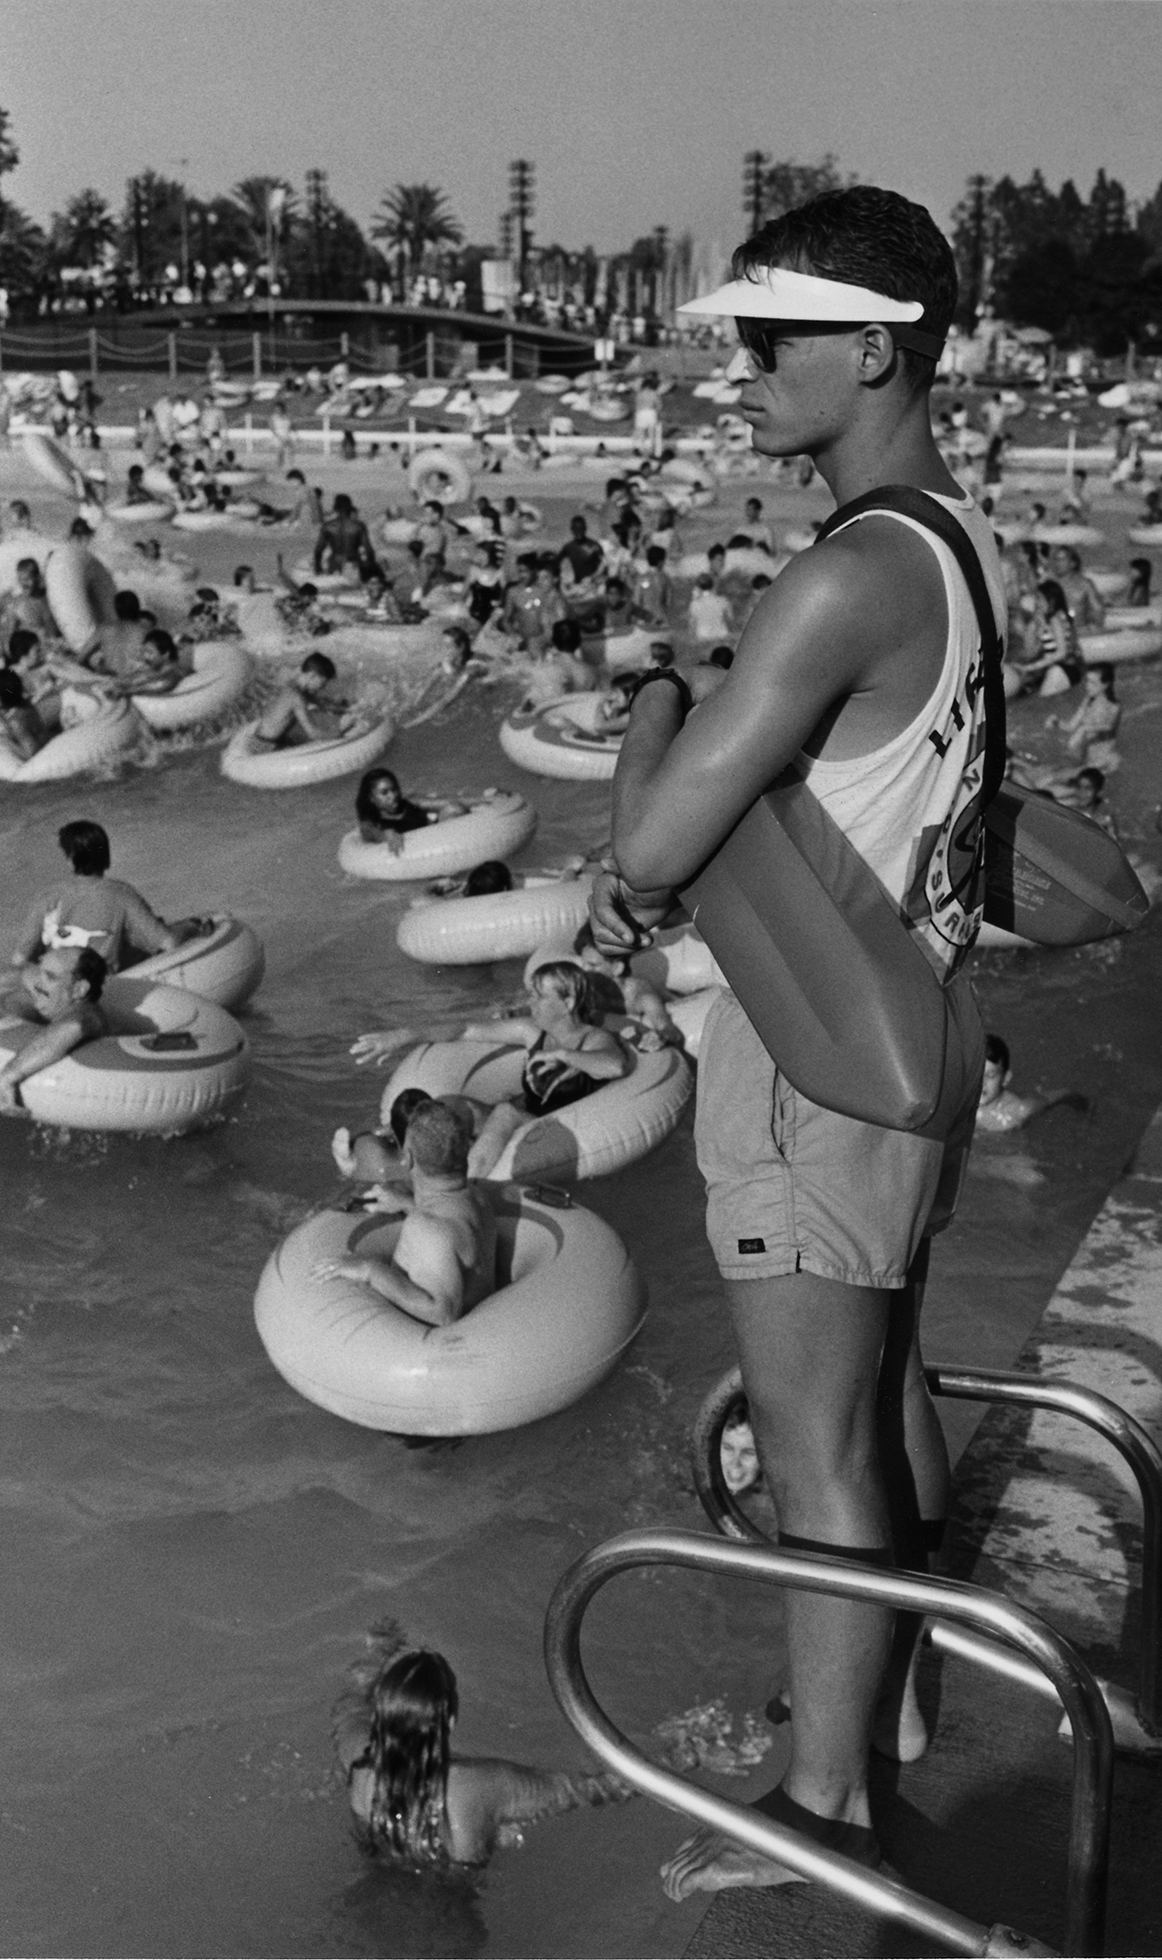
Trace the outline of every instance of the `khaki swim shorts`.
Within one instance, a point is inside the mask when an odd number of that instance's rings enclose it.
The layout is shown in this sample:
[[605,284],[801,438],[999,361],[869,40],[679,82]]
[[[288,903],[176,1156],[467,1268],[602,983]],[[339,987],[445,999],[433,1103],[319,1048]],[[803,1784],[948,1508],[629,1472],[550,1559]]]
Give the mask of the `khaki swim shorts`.
[[707,1236],[724,1280],[772,1278],[805,1271],[853,1285],[901,1288],[923,1237],[951,1222],[967,1164],[980,1085],[967,1101],[947,1141],[942,1142],[868,1124],[820,1107],[798,1092],[777,1069],[734,995],[726,990],[707,1018],[699,1054],[695,1137],[697,1157],[707,1188]]

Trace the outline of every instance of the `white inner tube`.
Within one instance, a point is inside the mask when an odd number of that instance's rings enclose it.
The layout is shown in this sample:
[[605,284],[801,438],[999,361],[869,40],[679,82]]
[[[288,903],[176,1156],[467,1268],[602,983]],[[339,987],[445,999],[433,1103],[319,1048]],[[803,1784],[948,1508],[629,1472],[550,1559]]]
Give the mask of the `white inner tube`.
[[140,694],[131,697],[140,715],[155,731],[172,731],[216,718],[237,702],[252,675],[251,658],[238,640],[198,642],[193,649],[193,672],[181,680],[171,692],[164,694]]
[[274,1366],[299,1394],[342,1418],[373,1429],[411,1435],[453,1435],[507,1430],[565,1408],[604,1378],[642,1325],[645,1291],[623,1243],[606,1223],[585,1208],[550,1206],[531,1192],[496,1192],[499,1288],[460,1320],[443,1329],[424,1326],[357,1282],[314,1280],[316,1263],[354,1256],[392,1256],[401,1224],[373,1214],[324,1211],[296,1228],[267,1262],[255,1299],[256,1328]]
[[108,568],[91,552],[79,544],[69,543],[58,546],[47,559],[44,570],[45,586],[48,604],[62,636],[73,651],[84,650],[101,627],[115,623],[114,602],[116,587]]
[[435,499],[445,505],[462,504],[470,498],[472,486],[470,473],[458,454],[437,448],[419,451],[409,466],[408,482],[414,496],[420,503]]
[[394,735],[394,724],[386,719],[372,727],[336,737],[273,750],[253,745],[258,725],[257,718],[236,731],[223,752],[220,770],[230,780],[252,787],[268,789],[299,788],[324,782],[364,769],[384,752]]
[[117,502],[103,506],[103,517],[123,526],[165,523],[173,517],[175,507],[173,503],[159,498],[152,498],[146,502]]
[[1136,525],[1128,530],[1127,537],[1133,543],[1147,546],[1162,547],[1162,526]]
[[[62,1127],[87,1130],[177,1134],[216,1116],[226,1101],[244,1086],[249,1066],[249,1047],[241,1028],[224,1009],[194,993],[128,976],[109,980],[100,1003],[111,1031],[30,1077],[21,1086],[21,1100],[35,1120]],[[0,1021],[0,1066],[21,1050],[38,1030],[27,1021]]]
[[108,765],[132,746],[142,733],[142,725],[131,704],[123,699],[110,699],[80,688],[68,687],[62,691],[62,730],[25,761],[0,737],[0,782],[30,784],[61,780]]
[[[691,1091],[692,1077],[688,1064],[676,1050],[669,1048],[646,1054],[629,1051],[630,1069],[624,1077],[602,1084],[583,1099],[549,1115],[528,1118],[518,1127],[489,1176],[490,1181],[573,1178],[584,1179],[608,1174],[647,1154],[673,1131]],[[522,1047],[462,1040],[424,1044],[403,1057],[388,1083],[381,1103],[381,1119],[386,1125],[394,1098],[407,1087],[423,1088],[433,1095],[462,1094],[492,1104],[519,1096],[527,1051]]]
[[1031,527],[1026,534],[1031,538],[1050,545],[1096,546],[1105,542],[1104,533],[1091,526],[1072,523],[1043,523]]
[[466,815],[446,818],[402,835],[402,849],[395,854],[386,843],[366,843],[356,829],[345,833],[339,847],[339,862],[344,872],[357,877],[401,882],[455,874],[491,859],[504,859],[523,846],[535,832],[537,818],[534,808],[516,792],[500,791],[479,800]]
[[501,747],[510,759],[533,774],[569,780],[609,780],[613,776],[622,739],[621,733],[605,736],[596,733],[598,710],[603,696],[596,692],[567,696],[542,708],[516,713],[502,723],[498,732]]
[[169,951],[161,952],[133,965],[129,972],[135,981],[149,980],[168,987],[185,989],[233,1012],[245,1004],[259,986],[265,972],[265,953],[261,942],[250,926],[228,915],[215,915],[211,931]]
[[1162,599],[1151,601],[1144,606],[1111,606],[1106,609],[1104,627],[1107,632],[1118,632],[1162,625]]
[[53,437],[43,430],[27,430],[23,437],[23,448],[28,461],[41,477],[71,498],[77,498],[82,492],[83,469]]
[[1162,626],[1146,627],[1080,634],[1078,642],[1083,659],[1091,665],[1150,659],[1162,654]]
[[397,944],[406,955],[424,964],[467,965],[523,957],[547,941],[570,939],[586,921],[593,878],[589,875],[569,879],[529,878],[513,891],[469,897],[434,898],[420,901],[402,916],[397,932]]

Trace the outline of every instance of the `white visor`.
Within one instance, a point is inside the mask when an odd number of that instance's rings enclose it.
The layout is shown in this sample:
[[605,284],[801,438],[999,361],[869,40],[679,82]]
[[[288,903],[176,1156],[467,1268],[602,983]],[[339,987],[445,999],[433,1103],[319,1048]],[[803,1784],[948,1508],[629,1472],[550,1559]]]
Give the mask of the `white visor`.
[[749,276],[731,281],[713,292],[684,304],[678,309],[682,313],[811,321],[913,323],[921,318],[925,309],[921,302],[895,300],[870,289],[785,268],[760,266]]

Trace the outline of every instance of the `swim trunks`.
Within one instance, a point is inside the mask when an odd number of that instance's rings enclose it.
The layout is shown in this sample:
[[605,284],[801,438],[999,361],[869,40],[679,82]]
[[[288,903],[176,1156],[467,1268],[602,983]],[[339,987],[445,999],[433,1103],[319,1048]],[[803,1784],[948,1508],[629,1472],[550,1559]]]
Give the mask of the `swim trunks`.
[[[695,1129],[696,1156],[707,1187],[707,1236],[724,1280],[766,1279],[805,1271],[848,1284],[889,1289],[903,1287],[922,1238],[947,1226],[954,1213],[966,1168],[980,1086],[975,1081],[945,1143],[868,1124],[819,1107],[798,1091],[780,1074],[734,995],[726,989],[707,1017],[700,1048]],[[967,988],[967,978],[958,975],[949,985]]]

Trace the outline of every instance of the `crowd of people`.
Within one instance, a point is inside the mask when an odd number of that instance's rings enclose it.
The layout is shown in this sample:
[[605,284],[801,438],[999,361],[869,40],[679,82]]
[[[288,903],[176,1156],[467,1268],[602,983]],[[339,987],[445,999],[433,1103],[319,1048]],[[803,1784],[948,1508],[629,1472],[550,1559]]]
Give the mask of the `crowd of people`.
[[[664,998],[630,966],[692,878],[770,781],[794,763],[850,831],[951,988],[973,937],[981,893],[959,890],[960,930],[937,919],[916,839],[936,858],[988,741],[978,628],[962,596],[939,610],[943,576],[926,540],[891,520],[859,528],[834,550],[780,552],[760,495],[746,498],[743,522],[698,554],[684,549],[682,499],[664,453],[610,477],[551,546],[535,505],[481,494],[461,518],[435,497],[409,517],[403,569],[344,491],[327,511],[295,470],[296,505],[270,519],[313,524],[312,580],[279,572],[284,617],[310,639],[324,638],[339,614],[390,624],[432,620],[446,632],[453,669],[520,676],[530,710],[580,690],[600,693],[597,737],[620,744],[611,847],[595,885],[591,925],[571,951],[534,967],[519,1010],[464,1031],[524,1051],[519,1094],[496,1102],[406,1090],[379,1129],[335,1133],[335,1164],[366,1187],[362,1203],[403,1222],[392,1252],[320,1262],[316,1282],[356,1282],[427,1328],[447,1328],[497,1288],[497,1219],[483,1185],[521,1123],[565,1109],[628,1073],[632,1053],[678,1039]],[[749,1416],[728,1437],[731,1488],[767,1481],[786,1549],[926,1572],[939,1549],[948,1502],[948,1462],[924,1385],[917,1331],[932,1234],[951,1219],[972,1132],[1020,1129],[1065,1094],[1017,1095],[1006,1043],[995,1033],[948,1140],[886,1130],[814,1104],[783,1081],[734,995],[724,989],[703,1038],[696,1145],[708,1189],[708,1229],[742,1361]],[[1010,750],[1002,761],[1012,781],[1095,814],[1119,761],[1116,671],[1084,660],[1079,635],[1104,628],[1106,607],[1077,547],[1040,539],[1035,511],[1020,537],[996,550],[995,505],[968,506],[948,465],[975,460],[956,409],[934,433],[928,406],[932,344],[953,312],[948,246],[919,208],[863,186],[828,199],[829,250],[850,250],[853,290],[867,300],[862,235],[924,300],[927,324],[910,343],[907,312],[814,336],[827,311],[767,319],[746,316],[739,370],[759,451],[781,459],[811,453],[840,505],[886,479],[924,489],[958,516],[984,566],[998,632],[1007,626],[1006,695],[1061,699],[1043,726],[1062,752],[1049,763]],[[456,1679],[440,1654],[392,1645],[339,1716],[336,1743],[354,1817],[373,1846],[418,1864],[479,1864],[522,1823],[573,1806],[625,1797],[621,1781],[453,1757]],[[804,1592],[788,1606],[792,1756],[785,1781],[756,1806],[767,1816],[872,1868],[881,1861],[867,1790],[869,1748],[909,1761],[929,1745],[914,1683],[918,1625]],[[106,977],[206,929],[198,918],[167,923],[110,871],[109,837],[88,819],[60,831],[71,874],[37,895],[12,953],[38,1032],[0,1074],[0,1109],[16,1111],[27,1074],[101,1034]],[[63,650],[36,559],[24,558],[0,606],[0,725],[17,753],[34,753],[64,682],[79,675],[115,692],[173,684],[195,640],[174,641],[126,588],[91,647]],[[335,662],[314,645],[265,702],[252,739],[270,750],[318,740],[353,717]],[[143,470],[161,463],[182,502],[207,497],[227,441],[212,406],[179,399],[151,417],[153,457],[130,473],[129,499],[147,494]],[[377,766],[361,779],[354,809],[361,840],[398,853],[409,834],[464,812],[458,799],[409,794],[393,771]],[[793,1872],[709,1832],[697,1832],[665,1864],[668,1894],[786,1883]],[[789,213],[744,247],[722,310],[738,311],[738,292],[810,257],[810,218]],[[386,1063],[412,1035],[399,1027],[364,1033],[351,1051],[362,1064]],[[469,896],[506,890],[507,868],[484,863],[460,887]],[[231,596],[211,588],[194,601],[225,631]],[[255,594],[253,567],[235,569],[236,604]],[[1150,561],[1136,560],[1132,594],[1149,599]],[[6,534],[29,513],[10,507]]]

